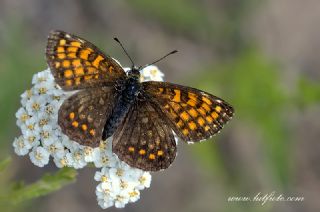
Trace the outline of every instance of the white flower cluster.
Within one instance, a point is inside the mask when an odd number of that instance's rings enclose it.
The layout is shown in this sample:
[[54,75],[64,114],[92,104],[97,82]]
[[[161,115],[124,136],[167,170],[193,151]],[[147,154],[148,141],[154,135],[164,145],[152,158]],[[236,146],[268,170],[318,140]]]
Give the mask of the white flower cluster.
[[[48,164],[51,156],[57,168],[68,167],[72,167],[78,169],[85,167],[88,163],[92,163],[98,168],[103,168],[96,172],[94,179],[100,182],[96,188],[96,192],[98,203],[103,209],[113,206],[119,208],[124,207],[127,203],[137,201],[140,196],[140,190],[150,187],[151,177],[150,173],[131,167],[119,160],[117,156],[112,153],[111,144],[112,138],[100,142],[100,146],[96,148],[82,146],[71,140],[61,132],[57,122],[58,118],[58,110],[64,100],[75,92],[65,92],[56,84],[50,70],[48,69],[34,75],[32,81],[33,87],[29,90],[25,91],[21,96],[21,103],[22,107],[16,112],[17,126],[21,128],[22,135],[15,139],[13,143],[14,150],[16,154],[21,156],[29,154],[30,159],[33,164],[37,166],[42,167]],[[163,73],[155,66],[148,66],[141,71],[141,80],[144,81],[152,80],[157,81],[162,81]]]

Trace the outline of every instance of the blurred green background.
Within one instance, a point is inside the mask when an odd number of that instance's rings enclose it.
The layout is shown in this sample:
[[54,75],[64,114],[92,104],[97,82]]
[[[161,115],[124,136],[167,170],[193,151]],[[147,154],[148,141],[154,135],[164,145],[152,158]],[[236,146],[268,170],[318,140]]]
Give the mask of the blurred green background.
[[[247,0],[167,0],[155,1],[139,0],[123,1],[74,0],[66,1],[32,0],[1,0],[0,6],[0,160],[12,155],[13,159],[6,169],[0,173],[0,195],[10,192],[13,182],[24,181],[28,183],[36,182],[44,173],[57,171],[53,164],[41,169],[32,165],[28,158],[14,155],[12,145],[13,139],[21,133],[15,123],[15,113],[19,107],[20,94],[31,86],[32,75],[46,68],[44,51],[49,30],[60,29],[84,37],[126,65],[130,64],[120,47],[112,38],[116,36],[123,42],[137,64],[143,65],[174,49],[179,49],[178,53],[157,64],[168,81],[199,88],[221,97],[234,106],[236,113],[234,118],[219,134],[209,141],[191,145],[179,143],[179,156],[168,170],[154,174],[151,188],[143,191],[139,201],[126,207],[123,211],[307,211],[320,211],[320,171],[318,163],[320,159],[320,122],[320,82],[320,31],[317,24],[320,20],[320,1],[280,0],[259,1]],[[46,196],[14,205],[0,201],[0,211],[102,211],[97,204],[95,195],[94,168],[85,168],[79,172],[76,182]],[[253,197],[260,192],[265,195],[274,191],[277,195],[305,197],[303,202],[268,202],[262,206],[260,202],[229,202],[227,197],[234,196]],[[107,211],[117,211],[113,207]]]

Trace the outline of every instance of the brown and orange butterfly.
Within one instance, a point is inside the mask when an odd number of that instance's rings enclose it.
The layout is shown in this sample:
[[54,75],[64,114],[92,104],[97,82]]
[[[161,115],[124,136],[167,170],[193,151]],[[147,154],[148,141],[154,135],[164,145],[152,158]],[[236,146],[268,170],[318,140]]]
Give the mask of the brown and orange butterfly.
[[150,81],[146,82],[139,82],[141,68],[133,66],[127,74],[116,61],[89,42],[81,38],[62,31],[52,31],[49,36],[46,51],[47,61],[56,82],[64,90],[69,91],[80,90],[64,101],[59,111],[58,123],[64,133],[71,139],[82,145],[96,147],[104,140],[113,135],[112,150],[120,159],[133,167],[148,171],[156,171],[167,168],[174,161],[176,154],[176,144],[175,135],[185,142],[197,142],[209,138],[220,131],[233,115],[233,108],[222,99],[200,90],[167,82]]

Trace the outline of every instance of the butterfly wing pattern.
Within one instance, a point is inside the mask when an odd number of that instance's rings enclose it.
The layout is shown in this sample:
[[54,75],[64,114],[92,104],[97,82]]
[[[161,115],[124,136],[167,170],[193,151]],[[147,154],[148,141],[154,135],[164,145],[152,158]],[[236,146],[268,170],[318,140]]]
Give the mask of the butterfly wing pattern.
[[171,128],[170,128],[157,110],[157,106],[147,101],[140,101],[134,104],[124,120],[115,133],[112,146],[113,152],[117,154],[120,159],[130,165],[137,168],[150,171],[156,171],[167,168],[173,161],[176,155],[176,142]]
[[101,52],[96,46],[82,38],[60,31],[52,31],[49,36],[46,51],[47,61],[57,83],[65,90],[75,90],[106,85],[107,84],[113,84],[117,79],[127,77],[121,66],[109,56]]
[[49,34],[46,52],[47,61],[56,82],[62,89],[67,91],[72,90],[81,90],[65,100],[59,110],[58,123],[61,128],[63,133],[67,135],[70,139],[74,140],[83,145],[94,147],[98,146],[101,140],[102,132],[105,122],[111,113],[114,105],[116,94],[113,89],[106,87],[108,85],[113,85],[116,80],[127,77],[121,66],[109,56],[102,52],[91,43],[80,37],[61,31],[53,31]]
[[[70,91],[80,90],[65,100],[59,110],[58,123],[64,133],[72,140],[86,146],[98,147],[104,133],[111,129],[116,131],[110,131],[113,135],[112,150],[121,160],[134,167],[147,171],[158,171],[169,167],[175,158],[177,151],[175,135],[185,142],[198,142],[209,138],[219,132],[228,121],[232,118],[234,111],[232,107],[222,99],[200,90],[166,82],[158,82],[152,81],[140,83],[137,75],[129,71],[127,75],[121,66],[116,61],[89,42],[79,37],[60,31],[52,31],[49,36],[46,52],[47,61],[56,82],[63,90]],[[131,71],[139,71],[135,66]]]
[[64,101],[62,105],[59,110],[58,117],[58,123],[61,128],[63,133],[67,135],[71,140],[75,140],[82,145],[88,146],[95,147],[99,146],[101,140],[103,128],[107,119],[111,114],[114,104],[116,98],[115,93],[113,89],[109,87],[104,87],[100,88],[94,88],[86,90],[82,90],[76,93]]
[[187,142],[197,142],[209,138],[219,132],[223,127],[232,117],[234,112],[232,107],[222,99],[200,90],[188,87],[165,82],[153,82],[151,81],[142,83],[144,90],[152,101],[159,105],[165,117],[176,134],[183,140]]

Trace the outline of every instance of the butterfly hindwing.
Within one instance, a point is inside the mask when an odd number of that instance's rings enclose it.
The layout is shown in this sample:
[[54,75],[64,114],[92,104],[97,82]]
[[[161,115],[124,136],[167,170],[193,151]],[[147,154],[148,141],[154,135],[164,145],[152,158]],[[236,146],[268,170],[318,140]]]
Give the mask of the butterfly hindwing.
[[74,94],[64,101],[62,105],[59,110],[58,123],[61,128],[63,133],[67,135],[70,139],[75,141],[82,145],[94,147],[98,146],[100,142],[102,135],[102,131],[107,118],[111,115],[115,100],[114,91],[112,88],[106,87],[100,88],[94,88],[86,90],[82,90]]
[[153,105],[149,102],[145,101],[137,101],[130,109],[122,123],[118,128],[113,137],[113,142],[112,149],[114,153],[118,155],[119,159],[134,167],[147,171],[158,171],[167,168],[173,161],[176,155],[176,142],[172,130],[163,119],[156,109],[157,106]]
[[106,55],[95,46],[89,42],[79,37],[60,31],[52,31],[49,36],[46,51],[47,62],[54,76],[56,83],[60,85],[65,90],[74,90],[105,85],[108,83],[114,83],[117,79],[126,77],[125,73],[120,65],[113,59],[110,56]]
[[233,116],[233,108],[223,100],[217,97],[197,89],[165,82],[150,82],[152,81],[142,83],[144,91],[149,98],[159,106],[178,137],[188,142],[195,142],[210,138],[212,136],[220,131],[223,127]]

